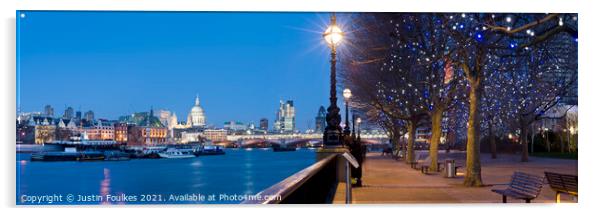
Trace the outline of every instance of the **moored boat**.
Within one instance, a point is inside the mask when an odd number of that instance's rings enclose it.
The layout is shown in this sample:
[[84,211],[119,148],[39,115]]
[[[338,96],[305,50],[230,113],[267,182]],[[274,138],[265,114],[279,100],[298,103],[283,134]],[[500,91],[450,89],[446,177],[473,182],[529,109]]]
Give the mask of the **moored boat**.
[[191,149],[181,149],[173,148],[169,148],[166,150],[158,153],[158,155],[162,158],[168,158],[172,159],[185,158],[191,158],[196,157],[193,150]]
[[41,152],[43,153],[32,154],[31,161],[95,161],[104,160],[105,158],[104,154],[100,152]]
[[124,152],[114,151],[108,151],[106,152],[105,153],[105,160],[110,161],[121,161],[130,160],[130,154]]
[[225,152],[220,146],[212,145],[204,145],[194,151],[194,154],[197,156],[217,155],[224,155],[225,153]]
[[296,148],[295,147],[285,146],[283,147],[279,145],[275,146],[273,148],[274,153],[275,152],[281,152],[292,151],[296,151]]

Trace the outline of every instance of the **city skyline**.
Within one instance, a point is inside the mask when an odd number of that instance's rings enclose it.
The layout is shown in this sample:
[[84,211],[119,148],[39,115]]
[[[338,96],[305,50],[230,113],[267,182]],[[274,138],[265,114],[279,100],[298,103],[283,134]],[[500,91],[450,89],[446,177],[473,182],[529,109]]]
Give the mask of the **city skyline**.
[[[320,30],[327,25],[328,13],[192,13],[96,12],[66,12],[20,11],[18,23],[18,52],[17,109],[23,112],[43,111],[45,105],[51,105],[57,115],[69,106],[82,112],[93,110],[97,118],[115,119],[125,114],[146,111],[152,107],[156,110],[164,109],[177,113],[179,122],[183,120],[193,104],[195,95],[199,94],[201,106],[205,109],[208,123],[216,126],[230,120],[259,123],[260,118],[268,118],[272,124],[280,100],[294,100],[297,110],[296,117],[298,130],[314,129],[305,122],[313,122],[318,108],[327,104],[328,94],[328,49],[323,43]],[[236,59],[237,64],[229,64],[232,58]],[[224,34],[214,35],[207,32],[220,32]],[[190,28],[200,25],[204,28]],[[262,59],[273,59],[266,62]]]
[[[48,104],[43,107],[43,110],[23,111],[18,111],[19,116],[22,114],[44,117],[51,117],[51,118],[68,120],[73,119],[85,119],[91,122],[98,120],[109,121],[117,121],[126,116],[132,116],[138,113],[150,113],[151,109],[154,113],[153,116],[159,118],[161,114],[159,113],[164,111],[169,114],[168,118],[175,114],[177,118],[177,123],[188,124],[190,114],[190,110],[182,116],[181,114],[175,113],[171,110],[162,108],[156,108],[152,107],[147,110],[141,110],[128,113],[124,113],[114,118],[109,118],[101,116],[95,116],[95,110],[91,109],[89,110],[77,109],[71,106],[67,106],[63,109],[57,109],[51,105]],[[267,120],[269,126],[266,128],[270,131],[278,131],[281,129],[275,124],[280,121],[278,118],[271,119],[268,117],[259,117],[258,119],[245,122],[239,120],[233,119],[222,122],[208,122],[202,125],[205,127],[214,127],[221,128],[227,126],[226,123],[235,122],[242,123],[246,126],[253,124],[255,127],[260,128],[263,120]],[[323,106],[320,106],[320,108],[313,120],[303,131],[298,127],[294,119],[295,117],[294,110],[292,115],[293,117],[292,127],[287,125],[289,133],[293,130],[298,130],[301,132],[305,132],[305,130],[314,130],[318,129],[317,124],[321,124],[318,119],[322,117]],[[280,101],[280,109],[282,109],[283,101]],[[287,100],[287,104],[292,102],[292,100]],[[278,116],[280,111],[276,111]],[[196,104],[190,107],[198,106]],[[167,127],[167,123],[163,125]],[[284,125],[286,123],[280,122]]]

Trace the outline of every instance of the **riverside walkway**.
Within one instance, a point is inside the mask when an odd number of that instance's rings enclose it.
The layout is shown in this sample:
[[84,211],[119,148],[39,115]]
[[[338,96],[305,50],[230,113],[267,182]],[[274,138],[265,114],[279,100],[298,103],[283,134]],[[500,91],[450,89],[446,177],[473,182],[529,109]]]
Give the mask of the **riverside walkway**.
[[[556,159],[531,157],[530,162],[524,163],[520,162],[520,155],[499,154],[497,159],[491,159],[489,154],[481,154],[482,172],[482,178],[486,186],[476,188],[462,187],[464,167],[458,171],[459,176],[455,178],[444,178],[441,172],[428,175],[422,173],[418,170],[412,169],[406,162],[393,160],[390,156],[383,156],[379,153],[368,153],[363,168],[363,187],[353,188],[353,198],[352,203],[362,204],[403,203],[501,203],[501,195],[491,192],[491,189],[505,188],[513,172],[520,171],[544,176],[544,171],[572,174],[577,175],[577,160]],[[555,203],[555,193],[550,189],[549,185],[545,184],[538,198],[534,199],[533,203]],[[455,152],[449,153],[439,152],[440,161],[447,159],[455,159],[457,163],[464,165],[464,152]],[[572,203],[577,202],[572,197],[563,194],[560,199],[564,203]],[[521,203],[525,201],[508,198],[509,203]]]

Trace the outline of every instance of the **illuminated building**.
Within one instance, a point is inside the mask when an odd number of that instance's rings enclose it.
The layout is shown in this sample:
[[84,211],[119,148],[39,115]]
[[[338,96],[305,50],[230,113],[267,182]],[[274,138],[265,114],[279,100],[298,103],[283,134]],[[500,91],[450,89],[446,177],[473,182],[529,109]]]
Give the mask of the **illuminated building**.
[[90,110],[88,111],[84,114],[84,119],[85,119],[89,122],[93,122],[95,118],[94,116],[94,112]]
[[204,111],[200,105],[200,100],[198,94],[195,100],[195,105],[192,107],[190,112],[187,118],[187,125],[194,127],[200,127],[205,126],[205,118]]
[[71,107],[69,107],[65,109],[63,116],[64,119],[70,119],[74,117],[74,109]]
[[118,143],[127,143],[128,133],[128,124],[126,123],[118,123],[114,124],[114,140]]
[[139,126],[132,126],[128,131],[127,145],[157,145],[166,144],[167,140],[167,127]]
[[327,115],[325,108],[322,106],[320,106],[318,113],[315,119],[315,132],[324,132],[325,126],[326,128],[326,113]]
[[36,125],[34,129],[35,133],[35,144],[42,144],[52,142],[55,140],[56,125]]
[[115,131],[113,124],[110,123],[106,121],[102,121],[100,119],[97,123],[89,127],[84,128],[82,129],[87,135],[89,140],[113,140],[115,139],[114,135]]
[[54,108],[50,105],[46,105],[44,108],[44,115],[48,117],[54,117]]
[[210,140],[214,142],[219,141],[223,141],[227,140],[227,131],[223,129],[206,129],[203,133],[203,135],[205,138]]
[[224,129],[228,130],[229,131],[244,131],[248,129],[247,125],[241,122],[229,121],[228,122],[224,122]]
[[269,123],[268,119],[264,118],[260,119],[260,121],[259,126],[260,130],[267,131],[269,127]]
[[276,120],[274,124],[274,130],[281,133],[292,132],[295,130],[295,109],[292,100],[288,100],[285,104],[283,101],[280,101],[280,106],[277,112]]

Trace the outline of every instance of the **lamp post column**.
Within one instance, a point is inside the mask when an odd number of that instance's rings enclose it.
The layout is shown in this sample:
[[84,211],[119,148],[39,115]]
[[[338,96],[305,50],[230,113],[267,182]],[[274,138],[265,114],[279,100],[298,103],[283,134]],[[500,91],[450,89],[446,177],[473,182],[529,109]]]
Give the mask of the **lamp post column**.
[[350,130],[348,116],[349,109],[348,106],[348,101],[346,101],[345,104],[345,123],[344,134],[345,136],[349,136],[350,134]]
[[336,18],[333,13],[331,17],[331,25],[327,30],[324,35],[331,48],[330,71],[330,104],[327,110],[328,112],[326,117],[327,125],[326,129],[323,136],[323,142],[325,147],[341,147],[342,145],[341,139],[342,131],[340,125],[341,121],[341,117],[339,113],[340,110],[337,105],[336,86],[336,44],[341,40],[341,34],[340,30],[336,25]]
[[361,118],[358,117],[357,120],[357,129],[358,131],[357,136],[357,140],[360,141],[361,141],[361,129],[360,125],[362,121]]
[[351,136],[354,141],[356,137],[355,128],[355,122],[356,116],[354,112],[352,115],[352,132]]

